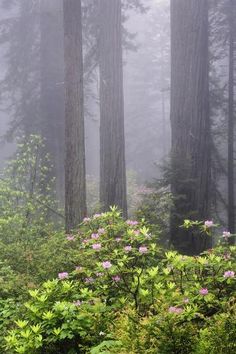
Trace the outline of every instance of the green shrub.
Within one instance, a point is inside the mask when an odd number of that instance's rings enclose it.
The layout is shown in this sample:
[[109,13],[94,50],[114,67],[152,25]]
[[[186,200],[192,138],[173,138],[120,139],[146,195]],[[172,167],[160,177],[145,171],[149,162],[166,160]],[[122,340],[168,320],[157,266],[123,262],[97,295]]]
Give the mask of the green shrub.
[[216,315],[212,318],[208,320],[205,327],[200,331],[200,337],[199,341],[197,345],[196,354],[203,354],[207,353],[212,354],[234,354],[236,351],[236,308],[234,303],[231,308],[229,305],[229,311],[226,313],[221,313]]
[[8,164],[2,175],[0,182],[0,238],[4,243],[25,242],[23,243],[33,242],[34,238],[42,237],[55,226],[54,220],[56,215],[53,211],[56,207],[53,190],[54,184],[54,179],[50,178],[51,172],[49,157],[45,150],[44,142],[40,137],[32,135],[18,144],[17,150],[15,154]]
[[[229,327],[229,336],[225,336],[229,318],[235,309],[232,305],[235,300],[235,261],[236,247],[227,245],[225,241],[214,250],[210,250],[198,257],[183,256],[174,251],[165,252],[158,247],[152,234],[144,223],[130,220],[124,221],[117,209],[113,208],[108,213],[96,214],[90,218],[86,218],[74,235],[64,235],[62,248],[71,247],[70,254],[74,254],[74,268],[71,272],[72,263],[61,268],[57,279],[48,281],[38,288],[30,291],[30,298],[25,304],[25,309],[6,336],[6,348],[12,352],[29,354],[40,353],[152,353],[169,354],[186,353],[203,353],[209,336],[218,335],[222,344],[227,345],[226,341],[236,335],[235,327]],[[202,232],[210,233],[210,229],[201,223],[196,223]],[[219,318],[224,322],[225,330],[219,331]],[[185,227],[191,227],[191,222],[185,220]]]
[[[0,260],[14,272],[21,275],[20,281],[16,280],[15,288],[22,289],[22,284],[34,283],[38,284],[40,280],[46,280],[50,275],[50,271],[46,276],[44,272],[46,262],[50,257],[49,255],[52,251],[52,240],[54,236],[59,238],[59,232],[55,231],[59,229],[60,224],[58,218],[59,211],[58,211],[53,192],[54,186],[54,180],[51,176],[51,169],[49,157],[45,150],[44,141],[38,136],[32,135],[20,143],[15,154],[2,174],[0,181]],[[48,244],[47,253],[45,250],[45,244]],[[59,243],[57,241],[57,249],[60,249]],[[51,272],[54,277],[55,273]],[[54,260],[56,264],[56,256]]]
[[[9,297],[10,298],[0,299],[0,345],[1,353],[8,353],[8,352],[5,347],[6,344],[5,337],[7,334],[8,330],[10,330],[12,325],[12,322],[19,316],[21,311],[21,307],[19,303],[17,303],[16,299]],[[12,351],[9,352],[12,353]]]

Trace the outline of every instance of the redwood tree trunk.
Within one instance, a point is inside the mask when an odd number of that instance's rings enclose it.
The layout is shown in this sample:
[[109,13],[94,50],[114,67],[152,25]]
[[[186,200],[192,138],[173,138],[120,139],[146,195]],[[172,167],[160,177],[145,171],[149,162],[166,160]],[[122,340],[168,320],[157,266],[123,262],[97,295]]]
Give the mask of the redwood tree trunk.
[[99,50],[100,84],[100,200],[103,210],[107,210],[109,206],[116,205],[123,211],[123,215],[127,216],[126,183],[125,156],[124,125],[124,108],[123,85],[122,39],[121,12],[121,0],[100,0],[100,27]]
[[65,143],[66,147],[65,168],[65,206],[66,230],[69,231],[78,225],[86,214],[86,210],[85,155],[84,126],[83,91],[83,66],[82,43],[81,0],[64,0],[64,23],[65,79]]
[[208,11],[207,0],[171,0],[171,116],[172,138],[172,181],[171,186],[174,199],[174,205],[171,217],[171,241],[175,247],[184,253],[197,254],[211,245],[208,237],[190,232],[179,228],[185,218],[204,220],[209,217],[209,192],[210,170],[210,134],[209,111],[208,64]]
[[[228,227],[229,231],[233,234],[235,233],[235,214],[234,185],[235,181],[234,172],[234,124],[235,117],[234,102],[234,63],[235,41],[235,0],[229,0],[229,11],[228,15],[229,21],[229,72],[228,95]],[[232,237],[232,244],[234,239]]]

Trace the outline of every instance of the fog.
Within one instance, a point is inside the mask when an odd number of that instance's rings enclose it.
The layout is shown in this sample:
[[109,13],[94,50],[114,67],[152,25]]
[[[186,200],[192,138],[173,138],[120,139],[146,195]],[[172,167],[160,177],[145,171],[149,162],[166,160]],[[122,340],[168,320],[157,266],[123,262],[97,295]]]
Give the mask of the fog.
[[[134,172],[140,182],[150,181],[159,175],[159,166],[168,155],[170,144],[169,109],[169,74],[170,70],[169,35],[169,2],[165,0],[161,1],[145,1],[145,13],[140,12],[139,8],[123,10],[125,20],[123,24],[127,37],[123,43],[125,128],[127,170]],[[40,14],[40,2],[31,0],[6,2],[1,0],[1,45],[0,49],[1,57],[1,109],[0,118],[1,135],[3,143],[0,154],[1,166],[5,159],[12,154],[12,146],[9,141],[13,142],[17,136],[21,136],[24,132],[23,121],[28,119],[33,126],[28,130],[41,133],[39,122],[41,118],[38,109],[41,97],[35,97],[40,89],[39,75],[38,71],[40,64],[38,47],[40,38],[39,28]],[[93,68],[88,68],[89,74],[85,73],[85,93],[86,153],[87,175],[99,177],[99,74],[97,66],[92,62]],[[62,27],[62,7],[57,4],[58,0],[50,0],[46,6],[44,1],[41,2],[41,11],[45,11],[45,16],[50,16],[50,21],[60,22]],[[35,77],[37,89],[35,89],[34,97],[26,97],[26,101],[33,100],[33,109],[30,102],[26,103],[31,111],[23,112],[20,101],[21,91],[27,90],[27,80],[32,86],[32,76]],[[59,35],[54,42],[48,43],[51,47],[54,43],[57,48],[50,47],[49,59],[52,52],[58,52],[58,41],[63,45],[63,36]],[[45,70],[52,81],[56,72],[50,73],[49,70],[59,63],[49,63]],[[51,90],[63,89],[63,82],[54,82]],[[84,31],[88,32],[96,23],[84,23]],[[91,49],[85,38],[84,49],[85,56]],[[93,2],[84,0],[85,14],[87,7]],[[64,68],[60,67],[57,72],[62,75]],[[34,32],[34,37],[29,35],[28,31]],[[27,62],[35,62],[35,65],[27,65]],[[55,30],[56,25],[51,24],[51,28]],[[3,81],[6,79],[13,82],[7,83]],[[56,135],[54,139],[61,139]],[[90,20],[85,15],[85,20]],[[29,23],[24,25],[29,18]],[[44,34],[44,28],[40,29]],[[97,19],[92,17],[93,22]],[[25,78],[26,82],[21,82]],[[48,107],[49,112],[52,107]],[[27,117],[30,113],[31,117]]]
[[[169,0],[122,0],[121,30],[122,42],[122,63],[121,74],[118,73],[119,63],[116,68],[122,100],[118,103],[120,119],[119,124],[115,122],[116,100],[115,95],[119,96],[112,85],[109,92],[102,94],[113,96],[101,103],[102,84],[107,82],[102,77],[101,62],[116,60],[115,55],[112,59],[108,56],[117,51],[118,45],[111,42],[110,47],[101,51],[101,42],[100,31],[105,21],[99,11],[99,0],[83,0],[82,5],[83,74],[83,103],[85,131],[85,155],[88,202],[99,203],[99,179],[101,179],[101,157],[109,154],[111,149],[111,161],[120,149],[125,152],[124,166],[118,166],[111,174],[114,178],[123,179],[115,174],[125,167],[127,184],[125,180],[123,187],[127,185],[130,211],[135,185],[135,191],[163,178],[163,169],[165,173],[171,166],[174,175],[172,155],[180,146],[189,144],[193,162],[197,157],[193,141],[183,141],[183,136],[195,137],[199,133],[193,134],[194,122],[202,115],[197,113],[203,99],[199,101],[196,92],[199,88],[193,89],[191,85],[194,81],[198,86],[200,75],[195,77],[193,67],[198,62],[189,64],[194,59],[192,38],[189,47],[183,42],[188,40],[187,34],[196,32],[186,29],[192,22],[183,22],[183,29],[180,25],[175,32],[180,36],[170,38],[170,27],[171,9]],[[0,135],[1,139],[0,162],[1,170],[11,158],[16,148],[16,141],[34,134],[39,135],[44,139],[53,167],[52,176],[56,178],[56,191],[57,197],[64,206],[66,148],[65,135],[66,116],[65,111],[65,62],[63,4],[63,0],[0,0]],[[211,145],[208,189],[211,195],[209,207],[214,216],[226,225],[228,192],[227,171],[231,165],[228,159],[229,150],[234,156],[232,138],[228,139],[230,132],[228,119],[230,78],[234,69],[230,69],[229,54],[230,46],[228,8],[225,0],[209,1],[207,48],[204,37],[200,42],[197,52],[203,61],[201,52],[204,45],[205,55],[204,64],[208,61],[208,73],[201,74],[207,79],[206,102],[201,104],[209,110],[205,123],[207,134],[207,140]],[[109,108],[114,115],[111,127],[101,128],[100,119],[102,106]],[[107,129],[111,135],[105,149],[101,144],[102,138],[102,131]],[[183,159],[180,164],[182,171],[189,158],[184,149],[176,154]],[[174,189],[169,173],[164,183],[165,187]],[[185,64],[185,56],[178,61],[183,52],[192,56]],[[115,144],[111,131],[113,127],[119,140]],[[120,145],[122,138],[123,110],[125,142]],[[182,78],[186,76],[181,89],[177,89]],[[177,184],[186,177],[181,175],[176,180]],[[192,105],[191,101],[191,92],[196,99]],[[177,83],[170,77],[171,69]],[[173,102],[169,102],[171,89]],[[171,49],[171,39],[175,46]],[[172,121],[172,131],[170,115],[174,117]],[[198,21],[205,21],[202,16]],[[112,147],[112,140],[117,149]],[[178,95],[179,101],[174,101]],[[208,149],[206,142],[204,149]]]
[[[5,138],[5,134],[7,133],[11,118],[9,112],[5,111],[9,101],[5,98],[3,98],[3,89],[1,88],[0,92],[0,132],[1,136],[0,145],[1,146],[0,153],[0,166],[3,167],[5,160],[10,157],[14,150],[14,144],[10,144]],[[1,39],[0,56],[0,81],[3,82],[7,72],[8,64],[7,55],[9,48],[9,43]],[[8,11],[4,11],[1,7],[0,17],[1,25],[1,37],[4,37],[6,24],[7,21],[12,18],[17,14],[13,9]]]

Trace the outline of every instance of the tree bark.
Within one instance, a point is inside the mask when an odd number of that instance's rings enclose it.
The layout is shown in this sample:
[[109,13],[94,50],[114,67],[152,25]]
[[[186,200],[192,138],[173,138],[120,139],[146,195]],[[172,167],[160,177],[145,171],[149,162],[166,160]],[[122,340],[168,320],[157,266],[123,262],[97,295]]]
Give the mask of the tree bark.
[[[235,181],[234,172],[234,124],[235,117],[234,102],[234,63],[235,41],[235,4],[234,0],[229,0],[228,8],[229,10],[228,14],[229,26],[229,71],[228,94],[228,229],[233,235],[235,232],[235,206],[234,185]],[[232,244],[234,239],[232,237]]]
[[100,0],[100,26],[99,49],[100,87],[100,202],[103,210],[108,210],[110,206],[115,205],[119,207],[122,211],[125,218],[127,214],[126,185],[125,152],[124,125],[124,108],[123,85],[122,37],[122,33],[121,0]]
[[171,116],[172,138],[172,176],[171,187],[174,199],[174,205],[171,217],[171,242],[181,252],[189,254],[197,254],[210,246],[210,239],[206,236],[192,233],[179,228],[185,218],[196,220],[204,220],[209,217],[209,196],[210,174],[210,124],[209,120],[208,53],[208,11],[207,0],[171,0]]
[[66,230],[69,231],[77,226],[86,214],[86,199],[85,166],[85,152],[84,129],[83,87],[83,65],[82,42],[81,0],[64,0],[63,4],[64,10],[64,23],[65,79],[65,143],[66,147],[65,166],[65,206]]

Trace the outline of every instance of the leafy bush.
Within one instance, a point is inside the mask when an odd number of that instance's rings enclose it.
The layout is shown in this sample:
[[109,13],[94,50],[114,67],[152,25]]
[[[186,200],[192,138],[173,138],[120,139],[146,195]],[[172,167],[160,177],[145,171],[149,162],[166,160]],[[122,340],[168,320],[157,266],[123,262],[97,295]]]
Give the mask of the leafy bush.
[[[16,288],[21,289],[23,280],[27,286],[27,282],[32,282],[34,276],[40,278],[41,276],[37,270],[41,266],[42,271],[45,268],[42,263],[50,257],[43,250],[49,239],[50,241],[58,228],[58,211],[53,192],[54,180],[51,176],[51,170],[49,157],[46,152],[43,140],[39,136],[32,135],[20,143],[14,156],[4,171],[0,180],[0,260],[14,272],[21,275],[20,282],[16,281]],[[48,252],[52,251],[48,246]],[[42,254],[46,257],[42,260]]]
[[200,337],[199,341],[197,345],[196,354],[202,354],[206,353],[215,354],[234,354],[236,350],[235,334],[236,322],[236,310],[235,304],[229,307],[230,312],[218,314],[209,319],[207,324],[204,329],[200,330]]
[[0,348],[2,353],[6,353],[5,346],[6,342],[5,339],[6,334],[7,336],[7,331],[11,328],[13,320],[14,321],[19,316],[21,312],[21,308],[20,304],[17,303],[14,298],[8,298],[0,299]]
[[[6,337],[6,350],[18,353],[104,353],[187,353],[204,353],[210,335],[221,337],[221,348],[234,348],[232,341],[227,344],[228,339],[236,336],[235,326],[229,326],[228,320],[235,310],[235,261],[236,247],[227,245],[227,241],[223,241],[215,250],[211,250],[198,257],[183,256],[174,251],[165,252],[157,246],[155,235],[151,234],[145,223],[130,220],[124,221],[117,209],[113,208],[109,213],[96,214],[91,218],[86,218],[77,231],[72,235],[65,236],[65,241],[75,252],[75,266],[73,271],[65,267],[60,270],[57,279],[48,281],[37,289],[30,290],[29,299],[25,304],[25,309]],[[199,223],[200,232],[210,233],[211,225]],[[191,227],[191,222],[185,221],[185,227]],[[228,336],[225,335],[228,327]]]
[[49,157],[46,153],[44,143],[40,137],[32,135],[18,144],[17,152],[6,168],[3,172],[0,182],[0,237],[3,242],[10,243],[17,241],[28,242],[33,238],[43,236],[51,227],[56,215],[53,211],[56,207],[53,192],[54,179],[50,177],[51,171]]
[[[80,289],[78,284],[68,281],[53,280],[43,284],[40,290],[30,290],[31,299],[25,303],[26,313],[23,319],[18,319],[15,323],[17,328],[10,331],[10,333],[6,338],[9,348],[15,348],[15,352],[22,353],[37,353],[41,347],[40,353],[73,353],[74,348],[78,349],[81,344],[86,348],[86,344],[90,341],[93,334],[100,330],[99,320],[101,322],[101,315],[104,304],[94,300],[91,293],[85,289]],[[85,302],[81,306],[82,310],[79,308],[80,304],[78,300],[78,297]]]

